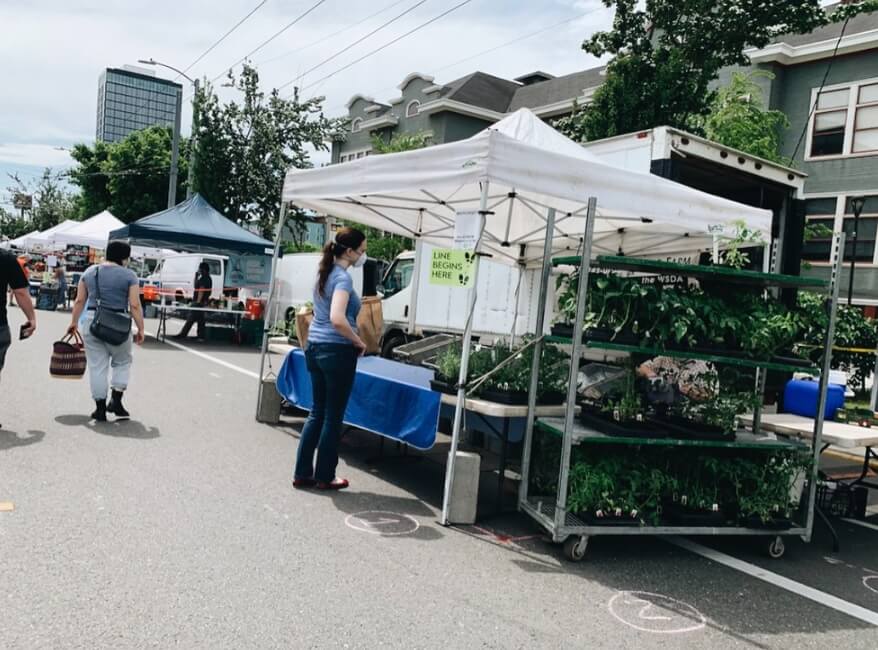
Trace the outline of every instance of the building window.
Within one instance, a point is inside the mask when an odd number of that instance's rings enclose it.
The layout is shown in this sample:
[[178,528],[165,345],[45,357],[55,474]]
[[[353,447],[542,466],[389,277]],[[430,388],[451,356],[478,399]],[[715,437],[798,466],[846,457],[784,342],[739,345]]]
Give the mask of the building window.
[[878,80],[873,79],[844,87],[833,87],[816,94],[816,104],[811,122],[811,133],[809,154],[810,158],[878,153]]
[[351,131],[354,133],[359,132],[361,128],[362,124],[362,119],[360,118],[356,118],[352,121],[351,126]]
[[862,85],[859,88],[855,118],[852,151],[858,153],[878,151],[878,83]]
[[[822,225],[830,231],[835,231],[834,223],[837,204],[837,197],[809,199],[805,201],[806,222],[809,225]],[[804,242],[802,250],[802,260],[825,262],[830,261],[832,242],[832,235],[825,237],[812,237]]]
[[418,115],[420,107],[420,102],[416,100],[409,102],[406,108],[406,117],[413,117]]

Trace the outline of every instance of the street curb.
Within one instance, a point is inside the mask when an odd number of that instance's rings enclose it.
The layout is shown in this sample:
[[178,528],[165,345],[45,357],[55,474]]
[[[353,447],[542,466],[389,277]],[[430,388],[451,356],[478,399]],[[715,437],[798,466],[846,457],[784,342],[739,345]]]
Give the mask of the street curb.
[[[843,451],[833,449],[829,449],[824,452],[824,455],[830,456],[837,459],[854,461],[861,467],[863,463],[863,457],[858,455]],[[874,471],[878,471],[878,461],[871,460],[869,464],[870,468]]]

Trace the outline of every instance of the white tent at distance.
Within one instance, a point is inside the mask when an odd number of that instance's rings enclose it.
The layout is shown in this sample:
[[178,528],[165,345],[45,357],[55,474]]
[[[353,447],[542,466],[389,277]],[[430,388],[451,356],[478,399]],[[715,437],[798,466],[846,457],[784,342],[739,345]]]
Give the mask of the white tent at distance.
[[283,201],[445,247],[451,245],[456,212],[479,211],[482,185],[488,183],[486,226],[479,248],[498,261],[538,265],[542,257],[547,209],[557,210],[552,249],[554,254],[578,251],[583,234],[587,200],[592,196],[597,198],[597,217],[594,227],[593,253],[656,257],[712,247],[714,233],[724,230],[730,235],[736,221],[770,240],[771,212],[739,204],[648,174],[637,173],[611,166],[542,122],[531,112],[524,108],[469,139],[414,151],[366,157],[355,162],[308,170],[290,170],[285,177]]
[[64,232],[78,226],[80,222],[70,220],[66,220],[41,232],[33,235],[28,235],[25,241],[25,247],[29,249],[36,248],[52,249],[65,247],[65,243],[59,243],[56,239]]
[[106,249],[109,233],[124,226],[124,223],[107,210],[103,211],[76,225],[55,235],[53,240],[58,244],[88,246],[98,249]]

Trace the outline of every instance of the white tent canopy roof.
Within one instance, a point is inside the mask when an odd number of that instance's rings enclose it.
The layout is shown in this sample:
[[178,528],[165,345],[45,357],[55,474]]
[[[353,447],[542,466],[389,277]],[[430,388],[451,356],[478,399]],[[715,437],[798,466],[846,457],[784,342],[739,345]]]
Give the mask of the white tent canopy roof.
[[24,248],[27,244],[28,239],[35,236],[39,234],[39,230],[34,230],[10,241],[9,243],[11,247],[18,248]]
[[729,230],[737,221],[769,240],[772,212],[746,206],[651,175],[612,167],[542,122],[530,110],[522,109],[469,139],[409,152],[371,156],[349,163],[310,170],[289,170],[283,188],[283,201],[327,214],[442,246],[451,245],[456,211],[478,211],[482,184],[488,182],[488,212],[481,250],[493,254],[496,261],[535,263],[541,258],[548,207],[557,210],[552,252],[576,251],[580,246],[588,197],[596,196],[598,218],[595,223],[593,253],[656,257],[710,248],[716,229]]
[[109,233],[114,230],[123,227],[124,223],[107,210],[105,210],[82,222],[76,223],[73,227],[56,234],[54,240],[57,244],[89,246],[100,249],[105,249],[108,241]]
[[57,244],[56,239],[60,234],[77,226],[80,222],[69,220],[65,220],[41,232],[31,235],[26,236],[25,245],[28,248],[37,246],[44,247],[54,247],[57,245],[63,246],[65,244]]

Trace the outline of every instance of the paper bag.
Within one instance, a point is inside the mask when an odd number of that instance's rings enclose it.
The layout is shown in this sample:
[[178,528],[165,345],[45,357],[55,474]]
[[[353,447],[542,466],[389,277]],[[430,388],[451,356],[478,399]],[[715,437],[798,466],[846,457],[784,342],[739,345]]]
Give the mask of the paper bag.
[[296,337],[301,348],[305,349],[307,345],[308,335],[311,323],[313,319],[313,310],[309,307],[303,307],[296,311],[295,320],[295,325]]
[[382,303],[380,298],[376,296],[362,298],[362,306],[357,319],[357,324],[358,332],[360,337],[366,345],[366,354],[378,354],[380,350],[380,343],[383,332],[383,318]]

